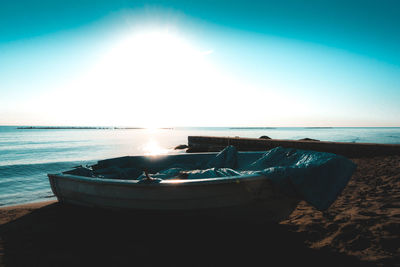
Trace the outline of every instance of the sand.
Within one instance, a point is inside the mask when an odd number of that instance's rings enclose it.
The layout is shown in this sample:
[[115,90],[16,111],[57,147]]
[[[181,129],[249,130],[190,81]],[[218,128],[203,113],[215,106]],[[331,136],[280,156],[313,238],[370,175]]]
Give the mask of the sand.
[[288,219],[280,223],[261,223],[254,221],[235,221],[204,215],[181,213],[165,214],[145,212],[116,212],[62,205],[57,202],[46,202],[0,208],[0,266],[162,266],[243,266],[290,265],[294,264],[317,266],[394,265],[400,263],[400,156],[381,156],[383,157],[352,159],[359,166],[346,188],[333,205],[325,212],[318,211],[302,201]]
[[379,263],[393,264],[397,262],[400,266],[400,156],[377,157],[362,159],[352,159],[358,166],[356,172],[340,196],[328,210],[324,213],[316,211],[308,203],[301,202],[295,211],[291,214],[290,218],[282,223],[291,227],[297,232],[304,234],[304,241],[309,247],[317,249],[327,249],[356,257],[364,261]]

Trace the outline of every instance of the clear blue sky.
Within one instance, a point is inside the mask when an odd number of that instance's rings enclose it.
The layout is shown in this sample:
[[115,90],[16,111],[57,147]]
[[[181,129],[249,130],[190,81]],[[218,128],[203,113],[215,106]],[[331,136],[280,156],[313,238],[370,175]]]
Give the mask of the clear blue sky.
[[40,0],[36,1],[0,1],[0,125],[102,125],[159,127],[174,126],[400,126],[400,1],[305,1],[295,0],[273,1],[117,1]]

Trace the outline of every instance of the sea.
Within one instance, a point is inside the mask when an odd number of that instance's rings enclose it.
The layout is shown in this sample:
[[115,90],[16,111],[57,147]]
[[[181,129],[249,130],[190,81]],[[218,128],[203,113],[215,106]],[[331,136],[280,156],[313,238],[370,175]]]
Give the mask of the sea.
[[103,127],[73,128],[42,127],[38,128],[10,126],[0,126],[0,206],[5,206],[56,199],[50,188],[47,173],[58,173],[80,165],[91,165],[102,159],[131,155],[149,155],[183,153],[185,151],[173,150],[177,145],[186,144],[188,136],[222,136],[258,138],[265,135],[275,139],[288,139],[295,140],[305,138],[310,138],[325,141],[368,143],[400,144],[400,127],[381,128],[320,127],[280,127],[276,128],[266,127],[183,127],[173,128],[151,129]]

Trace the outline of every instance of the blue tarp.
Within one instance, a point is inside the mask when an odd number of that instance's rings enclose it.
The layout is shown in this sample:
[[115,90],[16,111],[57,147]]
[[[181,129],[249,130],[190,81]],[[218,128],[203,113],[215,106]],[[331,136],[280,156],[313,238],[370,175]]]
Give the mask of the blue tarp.
[[349,181],[356,167],[354,163],[345,157],[330,153],[312,151],[289,148],[278,147],[270,150],[265,153],[259,158],[245,166],[238,161],[238,152],[234,146],[229,146],[201,166],[193,167],[196,165],[190,164],[177,164],[173,165],[168,168],[151,175],[151,179],[145,179],[147,175],[141,174],[143,170],[132,167],[121,168],[117,166],[113,166],[93,171],[92,168],[82,167],[64,173],[92,177],[96,177],[112,179],[138,179],[140,183],[156,183],[166,179],[196,179],[247,175],[252,174],[256,174],[263,175],[272,181],[275,186],[282,192],[290,196],[297,197],[305,200],[319,210],[325,210],[333,203]]
[[[258,159],[248,165],[238,168],[237,155],[237,150],[232,146],[228,146],[208,162],[201,169],[193,170],[182,168],[172,168],[164,170],[152,175],[153,178],[164,179],[169,179],[179,177],[190,179],[210,178],[219,177],[235,176],[251,174],[260,174],[265,176],[271,180],[281,191],[289,195],[302,198],[319,210],[325,210],[333,203],[349,181],[356,167],[354,163],[345,157],[330,153],[311,151],[289,148],[278,147],[268,151]],[[146,176],[141,175],[138,179],[142,179]]]

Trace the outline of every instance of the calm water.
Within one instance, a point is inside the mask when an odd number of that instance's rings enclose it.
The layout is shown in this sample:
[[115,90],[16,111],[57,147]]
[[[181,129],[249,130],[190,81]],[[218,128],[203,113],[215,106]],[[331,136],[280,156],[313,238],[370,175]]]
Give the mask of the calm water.
[[0,206],[45,200],[54,198],[50,188],[46,174],[59,172],[81,164],[91,164],[100,159],[129,155],[135,155],[169,153],[180,153],[173,150],[175,146],[187,143],[187,136],[195,135],[258,137],[264,135],[278,139],[299,139],[307,137],[324,141],[365,142],[396,144],[400,144],[400,128],[291,128],[257,129],[251,128],[243,129],[221,128],[184,128],[149,130],[145,129],[129,130],[94,129],[78,130],[55,130],[19,129],[9,126],[0,126]]

